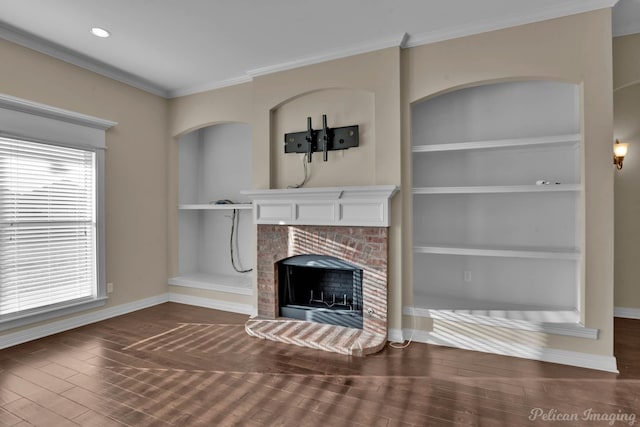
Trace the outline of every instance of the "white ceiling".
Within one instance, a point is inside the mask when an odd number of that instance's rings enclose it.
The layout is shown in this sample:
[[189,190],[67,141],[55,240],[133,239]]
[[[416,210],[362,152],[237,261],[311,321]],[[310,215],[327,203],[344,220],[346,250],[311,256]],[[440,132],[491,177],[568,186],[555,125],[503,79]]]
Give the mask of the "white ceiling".
[[[408,47],[613,6],[618,0],[254,0],[0,0],[0,37],[51,55],[165,97],[174,97],[250,80],[257,75],[392,46]],[[623,34],[640,31],[640,0],[621,0],[614,10],[614,33]],[[99,39],[88,32],[93,25],[107,28],[113,35],[106,39]]]

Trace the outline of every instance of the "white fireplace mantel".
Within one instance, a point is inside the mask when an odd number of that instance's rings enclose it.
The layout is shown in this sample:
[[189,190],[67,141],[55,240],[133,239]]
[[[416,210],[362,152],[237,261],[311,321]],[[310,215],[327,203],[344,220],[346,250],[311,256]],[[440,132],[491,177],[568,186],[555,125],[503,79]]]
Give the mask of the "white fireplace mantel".
[[258,224],[354,226],[373,226],[386,227],[390,226],[389,209],[389,200],[398,191],[398,187],[393,185],[376,185],[372,186],[316,188],[271,189],[242,191],[241,193],[253,202],[254,221]]

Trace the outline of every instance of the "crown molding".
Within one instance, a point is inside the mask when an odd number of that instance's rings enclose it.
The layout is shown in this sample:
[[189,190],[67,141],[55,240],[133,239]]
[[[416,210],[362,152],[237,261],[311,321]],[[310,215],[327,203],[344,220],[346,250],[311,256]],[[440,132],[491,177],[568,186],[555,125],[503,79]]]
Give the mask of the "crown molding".
[[[345,48],[331,50],[318,55],[307,56],[284,62],[248,70],[243,75],[186,88],[174,90],[169,90],[140,77],[80,53],[44,39],[0,21],[0,37],[17,44],[142,90],[166,98],[174,98],[249,82],[260,76],[356,55],[392,47],[408,48],[471,35],[537,22],[614,6],[619,0],[573,0],[571,3],[548,8],[541,12],[530,14],[517,14],[497,19],[490,19],[478,24],[462,26],[412,35],[405,33],[386,38],[353,45]],[[618,36],[640,32],[640,28],[629,26],[616,32],[613,36]]]
[[22,46],[88,70],[109,78],[126,84],[150,93],[166,98],[169,95],[165,89],[140,77],[117,68],[110,65],[87,56],[14,27],[4,22],[0,21],[0,38],[4,39]]
[[338,49],[329,51],[319,55],[300,58],[294,60],[250,70],[244,75],[224,80],[169,92],[167,97],[172,98],[194,94],[244,83],[250,82],[256,77],[324,62],[392,47],[397,47],[404,48],[409,36],[405,32],[402,35],[351,46],[345,49]]
[[243,75],[186,88],[175,90],[168,90],[137,76],[87,56],[14,27],[0,20],[0,38],[4,39],[25,47],[129,85],[164,98],[173,98],[190,95],[207,91],[249,82],[255,77],[291,69],[370,52],[391,47],[403,47],[408,39],[407,33],[393,37],[355,45],[342,49],[331,50],[320,55],[299,58],[294,60],[250,70]]
[[243,75],[231,78],[220,81],[212,82],[200,85],[176,90],[168,91],[167,96],[169,98],[175,98],[195,94],[240,84],[250,82],[254,79],[248,75]]
[[392,47],[402,47],[407,39],[407,33],[383,39],[352,45],[346,48],[327,51],[319,55],[315,55],[304,57],[281,63],[258,68],[247,71],[247,74],[253,78],[273,73],[316,64],[332,60],[339,59]]
[[569,4],[565,4],[551,7],[539,12],[530,14],[514,14],[510,16],[487,20],[476,24],[460,26],[443,30],[438,30],[409,36],[406,47],[413,47],[477,34],[486,32],[508,28],[586,12],[592,11],[605,8],[612,8],[619,0],[575,0]]
[[634,23],[629,25],[621,26],[617,27],[613,32],[613,37],[618,37],[636,34],[640,33],[640,23]]

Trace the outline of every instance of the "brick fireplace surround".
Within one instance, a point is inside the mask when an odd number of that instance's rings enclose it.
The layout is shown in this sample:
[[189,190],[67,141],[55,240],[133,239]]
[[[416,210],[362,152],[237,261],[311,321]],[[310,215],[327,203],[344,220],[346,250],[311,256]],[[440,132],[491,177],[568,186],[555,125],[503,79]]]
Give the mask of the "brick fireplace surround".
[[[267,201],[263,207],[255,198],[263,198],[275,191],[263,190],[254,196],[254,219],[258,224],[257,290],[258,294],[258,316],[250,319],[244,326],[248,334],[260,338],[349,355],[362,356],[380,351],[387,343],[388,213],[388,200],[395,191],[395,187],[354,188],[359,192],[352,199],[344,196],[341,189],[335,200],[327,200],[326,189],[309,189],[300,202],[293,202],[284,209],[281,201]],[[358,329],[279,317],[278,290],[278,262],[289,257],[305,254],[326,255],[339,258],[363,270],[362,281],[363,311],[363,329]],[[311,212],[312,216],[322,211],[331,212],[333,220],[326,221],[345,225],[325,225],[291,224],[305,221],[300,214],[292,214],[289,220],[280,219],[280,211],[285,214]],[[370,224],[375,222],[375,226],[359,225],[359,221],[348,217],[351,212],[358,212]],[[381,188],[386,193],[381,201],[372,202],[369,195]],[[278,218],[270,216],[273,209],[278,209]],[[316,208],[324,205],[337,207],[325,210]],[[317,216],[308,221],[319,223]],[[313,206],[314,210],[305,209],[305,206]],[[360,191],[365,191],[366,199],[361,195]],[[363,210],[355,206],[364,205]]]

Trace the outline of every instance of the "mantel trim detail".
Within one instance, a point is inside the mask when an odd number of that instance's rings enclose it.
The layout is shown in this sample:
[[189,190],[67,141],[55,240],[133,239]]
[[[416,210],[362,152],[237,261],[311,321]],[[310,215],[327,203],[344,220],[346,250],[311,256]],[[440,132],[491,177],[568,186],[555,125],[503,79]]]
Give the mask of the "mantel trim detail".
[[368,226],[389,227],[390,223],[389,206],[389,201],[399,189],[393,185],[381,185],[377,186],[310,188],[251,190],[244,191],[240,193],[252,200],[254,220],[255,224],[286,225],[317,225],[340,226]]

